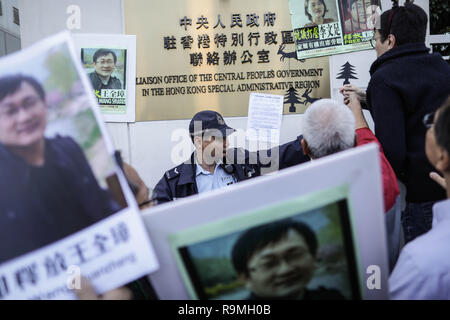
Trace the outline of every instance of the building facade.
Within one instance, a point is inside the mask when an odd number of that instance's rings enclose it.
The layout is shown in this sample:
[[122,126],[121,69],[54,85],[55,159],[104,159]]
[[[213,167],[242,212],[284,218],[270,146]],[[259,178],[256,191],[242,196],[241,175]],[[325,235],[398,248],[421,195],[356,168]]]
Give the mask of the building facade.
[[20,50],[21,46],[20,37],[20,24],[19,9],[18,0],[0,0],[0,57],[11,53]]

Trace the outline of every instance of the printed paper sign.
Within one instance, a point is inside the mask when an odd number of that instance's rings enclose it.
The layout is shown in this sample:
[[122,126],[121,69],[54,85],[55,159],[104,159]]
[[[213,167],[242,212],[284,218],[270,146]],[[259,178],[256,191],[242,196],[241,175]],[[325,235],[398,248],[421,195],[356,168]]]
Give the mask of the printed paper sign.
[[270,142],[276,145],[279,145],[280,132],[282,117],[284,97],[280,95],[273,95],[257,93],[251,93],[250,96],[247,127],[247,137],[249,140],[253,140],[265,142]]
[[90,80],[95,95],[102,112],[107,122],[135,122],[135,86],[136,64],[136,37],[131,35],[118,35],[74,34],[75,43],[80,50],[81,60]]

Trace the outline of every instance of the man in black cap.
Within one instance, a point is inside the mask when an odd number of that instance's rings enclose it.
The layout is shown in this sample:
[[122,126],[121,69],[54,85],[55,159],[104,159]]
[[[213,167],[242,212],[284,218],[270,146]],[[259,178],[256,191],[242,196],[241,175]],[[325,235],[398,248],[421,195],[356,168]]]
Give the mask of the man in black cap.
[[206,110],[198,113],[192,118],[189,127],[191,137],[195,150],[187,161],[167,171],[155,187],[153,199],[159,204],[180,198],[216,189],[258,176],[262,173],[266,173],[305,162],[310,160],[303,152],[299,137],[293,141],[264,152],[257,152],[251,153],[246,150],[232,148],[227,150],[228,145],[227,138],[235,130],[226,125],[222,116],[214,111]]

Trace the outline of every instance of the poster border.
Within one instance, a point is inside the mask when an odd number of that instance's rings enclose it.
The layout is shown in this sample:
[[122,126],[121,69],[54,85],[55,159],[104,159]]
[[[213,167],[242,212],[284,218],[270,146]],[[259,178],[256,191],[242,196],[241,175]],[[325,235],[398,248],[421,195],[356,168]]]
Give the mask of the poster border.
[[[348,235],[351,239],[355,267],[357,273],[356,278],[358,282],[356,286],[359,292],[352,293],[359,297],[364,298],[363,281],[361,270],[361,261],[355,228],[354,213],[350,193],[349,185],[345,184],[340,186],[308,194],[279,203],[272,204],[268,207],[254,210],[246,212],[241,215],[226,218],[197,226],[175,233],[169,234],[168,239],[170,247],[175,259],[176,266],[180,274],[184,284],[191,299],[199,299],[195,289],[195,285],[189,275],[182,257],[178,249],[203,241],[209,240],[223,236],[258,225],[287,218],[294,216],[298,216],[334,203],[342,200],[346,201],[348,212],[348,222],[350,229],[350,234]],[[349,239],[345,239],[345,234],[342,234],[344,243]],[[341,224],[345,223],[340,216]]]

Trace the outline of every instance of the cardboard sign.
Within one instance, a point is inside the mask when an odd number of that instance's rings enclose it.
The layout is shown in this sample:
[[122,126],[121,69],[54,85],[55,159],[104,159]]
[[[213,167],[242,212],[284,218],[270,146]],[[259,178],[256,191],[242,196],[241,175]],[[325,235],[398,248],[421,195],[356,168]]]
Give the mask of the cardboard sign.
[[138,213],[137,205],[125,179],[113,156],[113,147],[109,138],[90,84],[72,44],[70,34],[66,32],[50,37],[27,49],[0,60],[0,188],[0,240],[0,299],[64,299],[76,297],[70,289],[77,288],[81,275],[88,277],[99,294],[120,286],[158,269],[158,263]]

